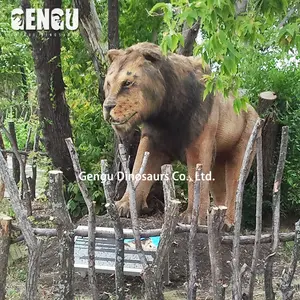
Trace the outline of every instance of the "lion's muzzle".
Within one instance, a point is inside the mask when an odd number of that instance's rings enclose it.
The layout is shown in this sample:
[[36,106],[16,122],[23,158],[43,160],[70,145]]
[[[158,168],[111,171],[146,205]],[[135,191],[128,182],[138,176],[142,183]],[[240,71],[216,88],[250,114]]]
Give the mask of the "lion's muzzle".
[[103,107],[103,111],[104,119],[107,121],[109,121],[110,117],[110,113],[112,109],[116,106],[116,104],[115,100],[107,99],[104,102]]

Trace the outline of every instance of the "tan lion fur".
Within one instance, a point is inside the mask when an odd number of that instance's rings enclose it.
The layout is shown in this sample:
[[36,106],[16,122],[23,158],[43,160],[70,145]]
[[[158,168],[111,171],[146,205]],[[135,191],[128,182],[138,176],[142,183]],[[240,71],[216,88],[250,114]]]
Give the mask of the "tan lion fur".
[[[204,69],[201,59],[173,54],[166,56],[162,55],[159,47],[149,43],[139,43],[125,50],[110,50],[107,55],[111,63],[104,83],[105,97],[103,113],[105,119],[109,121],[117,133],[122,136],[138,125],[142,125],[141,138],[133,170],[134,175],[138,173],[144,152],[149,151],[150,155],[145,174],[158,174],[162,165],[178,159],[187,163],[189,179],[188,186],[188,207],[182,216],[185,221],[190,222],[193,200],[193,183],[196,163],[202,163],[204,173],[212,172],[212,177],[216,180],[209,182],[203,182],[201,192],[200,219],[201,223],[205,223],[207,210],[209,206],[209,190],[213,196],[216,205],[224,205],[228,207],[226,221],[229,226],[234,223],[235,196],[242,160],[248,140],[258,116],[253,107],[247,105],[247,112],[242,110],[238,116],[233,109],[233,98],[226,99],[219,93],[209,95],[203,102],[203,93],[205,88],[203,75],[210,71]],[[147,197],[153,182],[149,180],[141,182],[136,191],[137,208],[139,213],[147,209]],[[117,202],[118,209],[121,216],[129,216],[129,199],[127,191],[121,200]]]

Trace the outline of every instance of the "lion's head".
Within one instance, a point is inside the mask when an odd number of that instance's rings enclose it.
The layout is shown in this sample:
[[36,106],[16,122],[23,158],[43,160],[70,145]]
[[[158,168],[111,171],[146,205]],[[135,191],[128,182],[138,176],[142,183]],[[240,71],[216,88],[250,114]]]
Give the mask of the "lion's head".
[[127,132],[136,125],[141,123],[158,111],[162,104],[166,91],[163,77],[159,69],[160,64],[166,59],[162,54],[158,46],[148,43],[141,43],[124,50],[118,50],[114,49],[108,51],[108,58],[111,64],[108,70],[104,85],[105,99],[103,106],[103,110],[104,118],[111,123],[116,130],[121,133]]

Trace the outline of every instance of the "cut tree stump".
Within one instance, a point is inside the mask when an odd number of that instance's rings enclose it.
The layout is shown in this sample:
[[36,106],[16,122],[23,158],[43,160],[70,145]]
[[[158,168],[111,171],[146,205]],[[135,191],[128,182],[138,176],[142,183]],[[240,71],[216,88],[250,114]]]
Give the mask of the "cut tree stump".
[[222,230],[224,226],[224,222],[227,209],[227,206],[219,206],[217,207],[212,207],[208,213],[207,218],[208,216],[208,236],[209,254],[210,258],[212,279],[213,297],[214,300],[225,300],[225,286],[223,282],[222,254],[221,240],[222,234]]
[[9,254],[9,250],[11,238],[11,222],[12,218],[0,214],[0,300],[5,300],[6,286],[7,269],[8,263]]
[[257,111],[260,117],[264,118],[264,123],[262,131],[263,160],[263,175],[264,179],[263,189],[264,199],[267,200],[272,201],[272,193],[273,189],[274,175],[276,171],[276,166],[279,154],[278,143],[279,136],[280,126],[275,113],[274,105],[277,99],[277,95],[271,91],[266,91],[259,94],[259,98],[257,107]]

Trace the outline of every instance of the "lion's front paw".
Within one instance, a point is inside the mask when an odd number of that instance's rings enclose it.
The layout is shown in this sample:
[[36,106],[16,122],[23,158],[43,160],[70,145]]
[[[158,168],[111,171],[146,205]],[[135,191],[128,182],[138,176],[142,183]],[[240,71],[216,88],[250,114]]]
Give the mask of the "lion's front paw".
[[[129,218],[131,213],[130,212],[130,206],[129,197],[123,197],[123,198],[115,203],[119,214],[119,216]],[[150,211],[146,202],[141,202],[143,203],[137,202],[136,211],[137,209],[137,213],[138,217],[140,214],[148,214],[149,212]]]
[[234,222],[230,220],[227,218],[225,218],[223,229],[226,232],[233,232],[234,230]]
[[[192,219],[192,211],[188,210],[187,210],[182,213],[181,213],[180,217],[180,221],[183,223],[188,224],[190,224]],[[206,217],[203,217],[199,216],[198,221],[198,225],[205,225],[207,224]]]
[[180,214],[180,222],[184,223],[185,224],[190,224],[191,222],[192,216],[192,212],[188,210],[185,210],[184,212]]
[[120,217],[125,217],[129,218],[130,216],[130,206],[129,199],[123,199],[119,201],[118,201],[115,203]]

